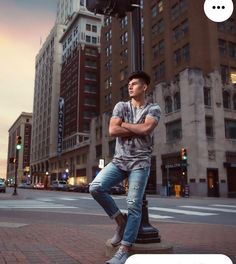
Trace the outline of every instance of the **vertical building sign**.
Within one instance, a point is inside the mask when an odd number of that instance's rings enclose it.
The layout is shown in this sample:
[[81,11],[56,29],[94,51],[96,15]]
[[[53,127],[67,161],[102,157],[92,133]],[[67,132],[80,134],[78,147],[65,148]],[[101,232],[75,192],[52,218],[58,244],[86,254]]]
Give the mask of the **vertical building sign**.
[[59,99],[58,108],[58,133],[57,148],[57,152],[59,155],[62,151],[63,134],[64,122],[64,99],[60,97]]

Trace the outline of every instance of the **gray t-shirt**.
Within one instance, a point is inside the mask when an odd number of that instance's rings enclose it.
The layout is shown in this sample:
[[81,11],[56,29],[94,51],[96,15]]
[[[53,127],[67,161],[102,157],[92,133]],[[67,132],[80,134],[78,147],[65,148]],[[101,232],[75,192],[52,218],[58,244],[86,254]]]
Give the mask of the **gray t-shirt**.
[[[116,139],[115,155],[112,162],[121,169],[125,171],[129,171],[146,167],[150,167],[152,150],[153,150],[153,133],[145,136],[135,136],[130,138],[118,137]],[[111,118],[121,118],[123,122],[131,123],[136,124],[144,123],[146,116],[153,118],[159,122],[161,114],[161,110],[158,104],[152,103],[147,103],[143,106],[139,108],[133,107],[130,100],[127,102],[118,102],[115,106]]]

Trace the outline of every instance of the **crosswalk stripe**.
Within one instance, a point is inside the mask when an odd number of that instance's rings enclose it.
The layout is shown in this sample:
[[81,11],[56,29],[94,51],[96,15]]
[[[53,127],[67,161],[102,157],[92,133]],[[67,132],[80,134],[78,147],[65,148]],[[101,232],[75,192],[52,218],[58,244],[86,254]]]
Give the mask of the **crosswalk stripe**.
[[207,210],[212,211],[227,212],[232,213],[236,213],[236,210],[227,209],[219,208],[208,207],[198,206],[179,206],[181,207],[195,209]]
[[206,213],[194,211],[190,211],[177,209],[168,208],[154,207],[149,207],[150,210],[163,211],[165,212],[176,213],[188,215],[206,216],[216,215],[218,214],[212,213]]
[[[151,218],[158,219],[170,219],[175,217],[169,216],[159,215],[153,214],[149,214],[147,215]],[[123,209],[119,210],[123,213],[128,213],[128,210]]]
[[236,205],[232,205],[218,204],[213,204],[209,206],[220,207],[232,208],[236,208]]
[[50,203],[51,202],[33,201],[22,200],[20,201],[1,201],[0,204],[0,208],[3,209],[11,208],[18,209],[49,209],[54,208],[58,209],[59,208],[71,208],[69,209],[78,208],[74,206],[69,206],[60,204]]

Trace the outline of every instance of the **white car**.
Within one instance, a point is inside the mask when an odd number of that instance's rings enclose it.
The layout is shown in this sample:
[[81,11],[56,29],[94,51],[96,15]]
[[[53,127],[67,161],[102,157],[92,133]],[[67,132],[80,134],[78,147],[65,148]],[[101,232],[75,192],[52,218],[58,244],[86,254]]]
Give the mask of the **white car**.
[[5,180],[1,178],[0,179],[0,192],[4,192],[5,194],[6,190],[6,187]]

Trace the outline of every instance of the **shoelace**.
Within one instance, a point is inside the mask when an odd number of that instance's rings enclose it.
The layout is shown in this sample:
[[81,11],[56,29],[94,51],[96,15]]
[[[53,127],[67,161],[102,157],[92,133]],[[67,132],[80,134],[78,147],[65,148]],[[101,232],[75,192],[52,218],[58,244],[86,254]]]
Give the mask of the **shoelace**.
[[116,258],[121,259],[122,258],[125,253],[126,255],[126,252],[121,249],[119,249],[115,255]]

